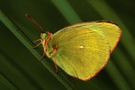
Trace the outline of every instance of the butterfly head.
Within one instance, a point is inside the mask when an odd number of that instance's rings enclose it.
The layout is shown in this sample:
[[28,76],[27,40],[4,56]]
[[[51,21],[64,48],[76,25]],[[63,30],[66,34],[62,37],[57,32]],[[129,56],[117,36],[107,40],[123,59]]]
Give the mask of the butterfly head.
[[40,36],[42,40],[47,38],[47,33],[43,32],[40,34]]

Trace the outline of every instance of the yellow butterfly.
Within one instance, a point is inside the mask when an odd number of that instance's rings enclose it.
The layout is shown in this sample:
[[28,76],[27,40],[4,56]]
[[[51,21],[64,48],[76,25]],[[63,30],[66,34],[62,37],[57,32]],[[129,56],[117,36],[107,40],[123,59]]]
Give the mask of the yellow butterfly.
[[[85,81],[90,79],[95,76],[98,72],[104,68],[107,63],[109,59],[110,55],[113,51],[120,39],[122,32],[118,25],[112,22],[108,21],[102,21],[104,20],[100,21],[96,21],[83,23],[77,24],[72,25],[64,28],[53,34],[52,34],[49,32],[47,32],[41,33],[41,39],[35,40],[37,41],[41,41],[36,47],[41,44],[42,44],[44,49],[44,53],[42,57],[44,57],[44,55],[46,55],[54,61],[56,69],[57,72],[58,70],[57,65],[62,69],[69,75],[74,77]],[[42,30],[41,26],[40,27]]]

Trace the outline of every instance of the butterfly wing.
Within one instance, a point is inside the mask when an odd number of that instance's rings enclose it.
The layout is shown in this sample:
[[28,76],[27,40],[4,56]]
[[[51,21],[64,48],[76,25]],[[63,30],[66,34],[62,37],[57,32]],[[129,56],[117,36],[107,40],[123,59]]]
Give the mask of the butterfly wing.
[[104,37],[105,37],[105,38],[108,42],[110,46],[111,50],[112,53],[115,48],[121,36],[122,32],[118,25],[110,21],[100,20],[102,21],[97,21],[89,22],[78,24],[73,25],[70,27],[81,27],[88,28],[98,33]]
[[[47,56],[53,59],[54,59],[55,56],[56,61],[56,64],[61,68],[68,74],[74,77],[78,78],[82,80],[87,80],[91,78],[97,74],[106,64],[109,58],[110,54],[110,47],[106,39],[101,35],[94,31],[89,28],[78,26],[75,27],[67,27],[55,33],[52,37],[49,43],[49,45],[47,49]],[[59,48],[58,49],[54,54],[54,56],[52,56],[50,54],[52,50],[54,45],[55,45]]]

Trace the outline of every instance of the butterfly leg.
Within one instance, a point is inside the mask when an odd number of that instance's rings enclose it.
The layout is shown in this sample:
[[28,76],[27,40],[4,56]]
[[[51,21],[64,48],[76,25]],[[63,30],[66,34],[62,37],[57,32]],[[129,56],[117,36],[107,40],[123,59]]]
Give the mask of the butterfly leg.
[[[38,39],[34,41],[32,42],[37,42],[42,40],[40,39]],[[33,47],[34,48],[38,47],[41,43],[41,42],[40,43]]]
[[50,51],[51,53],[49,54],[53,57],[54,65],[56,69],[56,73],[58,73],[58,69],[56,61],[56,56],[54,55],[55,53],[58,49],[59,48],[55,45],[54,44],[52,51]]
[[56,69],[56,73],[58,73],[58,68],[56,62],[56,57],[54,55],[54,64]]
[[42,60],[46,54],[46,47],[44,47],[44,52],[40,60]]
[[34,48],[38,47],[41,43],[40,41],[40,43],[33,47]]
[[40,60],[41,61],[44,57],[46,53],[43,53],[43,54]]
[[38,40],[34,40],[33,42],[37,42],[42,40],[40,39],[36,39]]

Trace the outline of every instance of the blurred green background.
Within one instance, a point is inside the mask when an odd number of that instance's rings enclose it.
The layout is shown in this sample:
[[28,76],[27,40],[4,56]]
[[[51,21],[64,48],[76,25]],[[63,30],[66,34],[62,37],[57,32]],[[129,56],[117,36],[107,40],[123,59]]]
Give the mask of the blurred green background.
[[[0,0],[0,33],[0,90],[67,90],[65,89],[72,90],[135,90],[135,42],[134,38],[135,32],[135,0]],[[116,22],[121,28],[123,32],[122,37],[117,47],[112,54],[110,60],[107,65],[97,76],[90,80],[85,82],[79,80],[69,76],[60,69],[57,75],[55,72],[54,64],[46,56],[40,63],[41,54],[42,56],[43,51],[41,46],[36,49],[33,49],[34,43],[31,41],[38,39],[40,34],[40,29],[37,27],[27,19],[23,16],[28,13],[39,23],[45,28],[45,30],[49,31],[53,33],[57,31],[62,28],[71,24],[83,22],[87,21],[104,20],[108,20]]]

